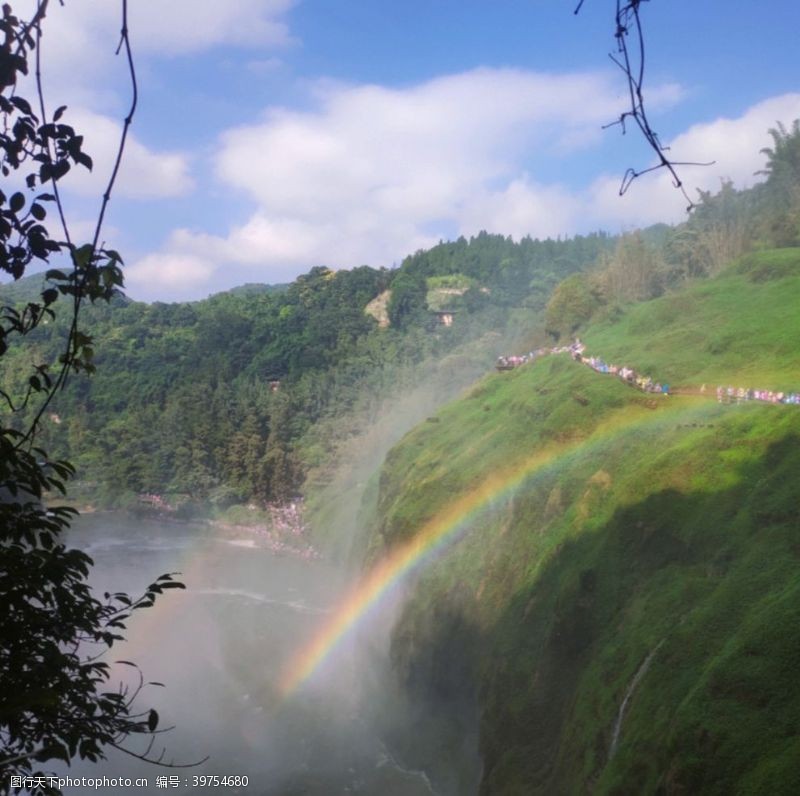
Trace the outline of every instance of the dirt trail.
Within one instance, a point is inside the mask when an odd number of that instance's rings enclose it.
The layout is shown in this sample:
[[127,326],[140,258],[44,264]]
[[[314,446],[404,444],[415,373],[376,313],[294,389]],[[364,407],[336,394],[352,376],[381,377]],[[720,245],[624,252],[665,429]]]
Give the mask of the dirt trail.
[[[501,372],[515,369],[524,365],[535,361],[544,356],[568,353],[575,361],[585,365],[600,375],[613,376],[632,388],[646,394],[666,396],[691,396],[707,398],[726,404],[737,404],[755,401],[760,403],[793,406],[800,406],[800,390],[788,393],[765,390],[757,390],[727,387],[715,387],[684,385],[673,387],[656,381],[651,376],[642,376],[630,368],[608,365],[601,357],[583,357],[585,347],[579,342],[569,347],[541,348],[534,352],[520,356],[499,357],[496,369]],[[732,394],[727,390],[733,390]]]

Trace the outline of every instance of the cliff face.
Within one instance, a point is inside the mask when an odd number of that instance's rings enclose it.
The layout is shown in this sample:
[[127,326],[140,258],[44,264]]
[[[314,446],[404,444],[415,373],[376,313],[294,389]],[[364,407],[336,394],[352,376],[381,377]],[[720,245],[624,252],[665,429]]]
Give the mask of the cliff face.
[[800,389],[799,329],[800,277],[795,266],[764,278],[757,258],[750,265],[679,295],[639,305],[623,317],[586,333],[587,352],[697,393],[666,397],[638,392],[614,376],[601,374],[560,354],[507,373],[488,376],[465,397],[410,433],[388,455],[381,474],[368,560],[373,560],[461,506],[415,572],[408,601],[394,631],[392,655],[398,683],[417,704],[436,707],[418,714],[420,726],[436,722],[441,754],[459,760],[458,739],[469,735],[469,721],[478,722],[481,793],[794,793],[800,791],[800,682],[796,675],[800,644],[800,406],[754,400],[726,403],[716,401],[715,383],[760,390]]

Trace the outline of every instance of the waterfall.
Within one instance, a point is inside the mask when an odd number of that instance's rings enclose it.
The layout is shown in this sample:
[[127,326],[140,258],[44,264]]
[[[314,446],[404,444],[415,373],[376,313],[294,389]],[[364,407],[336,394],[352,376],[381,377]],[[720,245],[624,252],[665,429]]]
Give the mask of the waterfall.
[[608,761],[612,759],[617,747],[622,724],[625,712],[635,689],[647,671],[652,660],[658,650],[665,643],[663,638],[647,656],[636,672],[629,685],[626,691],[618,712],[613,731],[611,743],[608,755]]

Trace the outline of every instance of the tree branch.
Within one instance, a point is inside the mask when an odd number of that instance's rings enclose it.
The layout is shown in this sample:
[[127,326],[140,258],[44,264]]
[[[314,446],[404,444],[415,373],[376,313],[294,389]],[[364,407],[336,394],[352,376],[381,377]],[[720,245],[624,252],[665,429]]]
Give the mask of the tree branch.
[[[128,134],[138,102],[138,88],[128,28],[128,0],[121,0],[122,15],[120,33],[120,42],[116,51],[117,55],[124,47],[132,91],[132,98],[128,113],[124,120],[113,168],[103,195],[87,264],[80,279],[75,285],[72,317],[61,365],[57,377],[53,382],[19,446],[32,444],[33,436],[44,413],[58,391],[64,387],[78,350],[77,339],[80,308],[90,271],[89,267],[97,260],[99,241],[106,212],[119,171],[125,149]],[[40,12],[47,4],[47,0],[42,0],[34,18],[36,33],[36,80],[43,125],[46,121],[45,103],[41,79],[40,59],[41,55],[41,22],[45,14]],[[75,274],[81,266],[76,257],[76,249],[71,239],[57,183],[56,175],[52,174],[50,179],[65,237],[72,261]]]
[[[617,0],[615,19],[615,37],[617,41],[617,54],[609,54],[610,59],[623,71],[628,84],[629,102],[630,108],[622,113],[618,119],[604,126],[603,129],[619,124],[626,134],[626,119],[633,119],[657,160],[655,165],[639,170],[631,168],[627,169],[620,185],[619,196],[624,195],[634,180],[645,174],[664,169],[670,174],[674,187],[681,192],[687,203],[687,212],[692,210],[696,205],[687,192],[677,170],[678,166],[710,166],[714,161],[705,163],[689,161],[675,161],[667,155],[669,148],[662,145],[656,132],[652,129],[645,106],[644,93],[646,54],[645,41],[640,14],[640,5],[649,0]],[[585,0],[580,0],[573,13],[579,14]]]

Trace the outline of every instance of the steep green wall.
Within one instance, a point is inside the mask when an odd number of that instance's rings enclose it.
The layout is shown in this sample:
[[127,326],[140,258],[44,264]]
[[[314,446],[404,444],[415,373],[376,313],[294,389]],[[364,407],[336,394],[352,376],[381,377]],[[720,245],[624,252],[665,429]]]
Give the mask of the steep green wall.
[[[800,792],[800,681],[796,675],[800,651],[800,406],[724,405],[703,396],[646,396],[561,354],[508,373],[487,376],[471,393],[410,433],[388,456],[381,474],[370,556],[373,560],[490,478],[517,485],[476,511],[467,530],[416,575],[408,602],[395,630],[392,654],[399,681],[417,701],[437,694],[436,728],[445,752],[463,729],[463,705],[476,700],[483,768],[482,794],[640,793],[779,794]],[[800,388],[800,275],[796,250],[754,257],[719,278],[644,305],[586,332],[590,352],[675,383],[721,382],[768,389]]]

